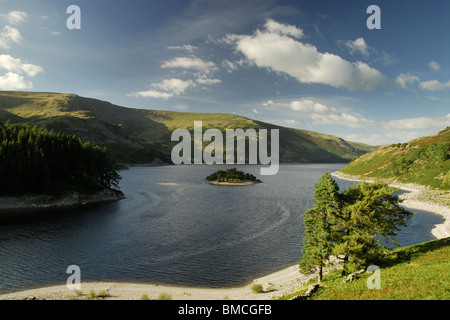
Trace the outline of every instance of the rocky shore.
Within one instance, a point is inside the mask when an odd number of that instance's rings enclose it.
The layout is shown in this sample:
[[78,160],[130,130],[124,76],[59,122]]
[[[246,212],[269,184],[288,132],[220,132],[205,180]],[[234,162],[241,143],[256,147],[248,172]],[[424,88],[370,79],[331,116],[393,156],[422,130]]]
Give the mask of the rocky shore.
[[104,189],[94,194],[84,194],[74,191],[67,191],[57,195],[28,195],[12,197],[0,197],[0,210],[28,209],[37,208],[51,208],[75,206],[120,200],[125,198],[125,195],[121,191],[113,189]]

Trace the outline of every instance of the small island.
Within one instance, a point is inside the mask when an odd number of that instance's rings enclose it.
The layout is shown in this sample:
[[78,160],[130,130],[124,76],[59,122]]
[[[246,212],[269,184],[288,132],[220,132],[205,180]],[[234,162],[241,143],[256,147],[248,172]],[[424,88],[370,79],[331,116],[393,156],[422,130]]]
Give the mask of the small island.
[[261,183],[261,181],[251,174],[240,171],[235,168],[232,168],[225,171],[223,170],[219,170],[206,177],[205,181],[210,184],[216,185],[235,186],[248,185],[252,185],[257,183]]

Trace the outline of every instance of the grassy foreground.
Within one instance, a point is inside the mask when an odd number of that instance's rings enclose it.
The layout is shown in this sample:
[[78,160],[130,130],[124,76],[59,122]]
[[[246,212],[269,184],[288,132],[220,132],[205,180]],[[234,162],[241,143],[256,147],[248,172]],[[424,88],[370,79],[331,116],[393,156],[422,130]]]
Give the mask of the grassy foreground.
[[[315,300],[450,300],[450,238],[445,238],[393,250],[385,265],[380,267],[381,289],[369,289],[367,285],[368,278],[375,274],[362,273],[354,282],[342,283],[346,276],[342,276],[340,270],[333,271],[324,276],[323,282],[317,292],[313,293],[310,299]],[[279,299],[289,299],[295,296],[304,294],[311,283],[308,283],[289,295],[284,296]]]

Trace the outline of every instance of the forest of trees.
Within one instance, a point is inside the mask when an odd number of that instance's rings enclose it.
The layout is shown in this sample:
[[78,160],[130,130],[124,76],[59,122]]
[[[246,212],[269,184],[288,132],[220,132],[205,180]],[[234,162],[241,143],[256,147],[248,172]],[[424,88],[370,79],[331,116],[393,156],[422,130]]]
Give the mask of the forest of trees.
[[77,136],[69,136],[59,132],[57,133],[36,126],[32,127],[21,124],[12,124],[8,123],[0,125],[0,195],[18,195],[28,193],[45,193],[72,190],[87,193],[91,193],[104,188],[117,188],[121,178],[117,171],[116,164],[106,155],[106,150],[87,142],[82,142]]
[[390,238],[395,243],[395,238],[401,226],[405,226],[407,221],[412,217],[412,213],[400,207],[398,196],[394,194],[395,190],[382,183],[360,183],[346,189],[343,193],[339,193],[339,187],[329,172],[325,173],[316,184],[314,193],[315,205],[305,213],[304,220],[305,229],[303,250],[303,254],[300,263],[300,271],[305,273],[318,272],[318,283],[322,277],[322,271],[330,255],[344,255],[344,273],[350,273],[373,264],[378,264],[382,262],[388,250],[379,240],[383,238]]

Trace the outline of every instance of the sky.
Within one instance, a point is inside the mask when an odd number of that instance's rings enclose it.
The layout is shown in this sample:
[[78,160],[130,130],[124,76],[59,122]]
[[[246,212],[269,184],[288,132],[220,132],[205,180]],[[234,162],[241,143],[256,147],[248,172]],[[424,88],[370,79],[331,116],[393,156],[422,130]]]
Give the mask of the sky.
[[[450,125],[450,0],[409,1],[283,0],[166,0],[162,1],[136,0],[0,0],[0,90],[15,90],[68,93],[105,100],[123,107],[190,112],[215,112],[241,115],[253,119],[289,127],[333,134],[347,140],[375,145],[405,142],[418,137],[434,134]],[[375,12],[367,8],[372,5],[379,6],[379,16],[374,16]],[[75,4],[80,10],[79,16],[67,8]],[[380,28],[368,28],[377,23]],[[74,28],[78,22],[80,29]]]

